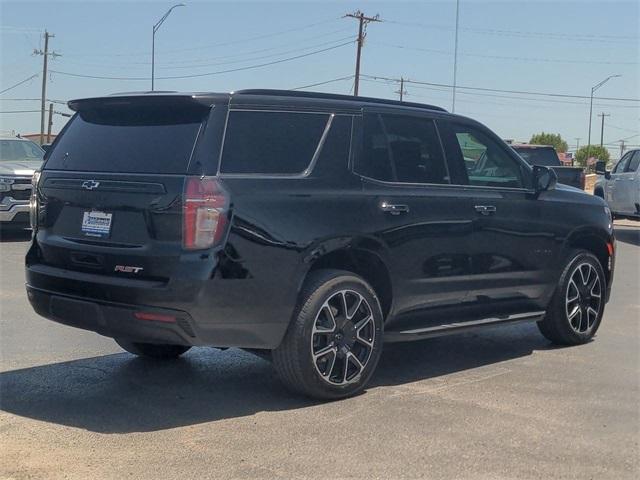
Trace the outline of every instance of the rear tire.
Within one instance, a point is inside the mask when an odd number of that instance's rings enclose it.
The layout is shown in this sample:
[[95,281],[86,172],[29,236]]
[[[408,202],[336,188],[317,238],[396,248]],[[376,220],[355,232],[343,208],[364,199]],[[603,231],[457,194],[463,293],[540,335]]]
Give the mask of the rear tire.
[[280,378],[287,388],[301,394],[318,399],[337,399],[349,397],[363,390],[375,370],[382,351],[383,317],[379,302],[373,290],[363,278],[349,272],[337,270],[319,270],[310,275],[303,288],[292,320],[280,346],[272,352],[273,363]]
[[537,324],[541,334],[554,343],[561,345],[577,345],[589,342],[593,337],[599,328],[604,310],[606,283],[604,272],[597,258],[592,254],[583,250],[576,250],[571,254],[570,259],[563,272],[544,319]]
[[187,346],[166,344],[158,344],[135,342],[125,339],[119,338],[114,339],[119,346],[128,352],[138,356],[161,360],[167,360],[176,358],[188,351],[191,347]]

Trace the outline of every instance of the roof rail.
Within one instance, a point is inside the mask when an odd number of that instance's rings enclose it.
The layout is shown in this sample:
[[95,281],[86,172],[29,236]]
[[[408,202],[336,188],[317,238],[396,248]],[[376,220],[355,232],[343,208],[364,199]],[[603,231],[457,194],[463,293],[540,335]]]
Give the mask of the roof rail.
[[340,94],[324,93],[308,91],[281,90],[275,89],[246,89],[233,92],[231,94],[252,95],[267,95],[304,98],[312,98],[358,102],[382,104],[388,105],[403,106],[446,112],[446,109],[437,106],[419,103],[369,97],[353,96]]

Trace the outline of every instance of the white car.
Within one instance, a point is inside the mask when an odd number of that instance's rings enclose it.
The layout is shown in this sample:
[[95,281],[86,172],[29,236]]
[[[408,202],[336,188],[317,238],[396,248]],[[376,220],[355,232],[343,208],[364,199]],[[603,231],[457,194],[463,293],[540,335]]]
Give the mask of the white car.
[[611,171],[606,171],[606,163],[601,161],[597,162],[596,167],[596,172],[599,176],[597,179],[594,190],[594,194],[603,198],[608,204],[613,214],[617,217],[624,217],[632,219],[640,220],[640,149],[635,149],[628,152],[620,159]]
[[23,228],[29,226],[29,201],[32,187],[31,183],[33,174],[42,164],[44,152],[36,143],[16,137],[0,137],[0,228],[15,225]]

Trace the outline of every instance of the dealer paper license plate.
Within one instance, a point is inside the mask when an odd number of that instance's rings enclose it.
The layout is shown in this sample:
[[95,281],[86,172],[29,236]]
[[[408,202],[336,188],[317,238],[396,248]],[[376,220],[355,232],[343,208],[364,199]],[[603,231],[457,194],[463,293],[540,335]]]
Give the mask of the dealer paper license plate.
[[112,220],[112,213],[108,213],[97,211],[84,211],[81,230],[87,236],[102,238],[107,238],[109,237]]

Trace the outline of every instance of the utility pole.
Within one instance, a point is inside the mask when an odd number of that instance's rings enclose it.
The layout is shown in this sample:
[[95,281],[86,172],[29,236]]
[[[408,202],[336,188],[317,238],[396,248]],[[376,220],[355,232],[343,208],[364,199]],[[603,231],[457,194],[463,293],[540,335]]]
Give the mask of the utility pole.
[[455,113],[456,92],[457,82],[457,68],[458,46],[459,18],[459,6],[460,1],[456,0],[456,11],[455,32],[454,55],[453,81],[452,100],[452,113]]
[[407,92],[404,87],[404,84],[405,82],[403,77],[401,77],[400,80],[400,89],[394,93],[399,93],[399,99],[402,103],[403,99],[403,96],[407,94]]
[[48,126],[47,133],[47,143],[50,143],[50,139],[51,135],[53,120],[53,103],[50,103],[49,108]]
[[574,137],[574,138],[576,141],[576,153],[579,150],[580,142],[581,137]]
[[43,71],[42,80],[41,103],[41,119],[40,140],[40,144],[44,144],[45,121],[46,103],[46,84],[47,80],[48,58],[50,55],[54,57],[61,56],[55,52],[49,52],[48,48],[49,46],[49,39],[56,36],[45,30],[44,37],[44,50],[34,49],[34,55],[43,55]]
[[623,140],[619,140],[620,144],[620,157],[621,159],[623,155],[625,150],[625,140],[621,139]]
[[597,116],[602,117],[601,126],[601,132],[600,147],[603,147],[603,143],[604,125],[604,121],[605,117],[609,117],[610,115],[611,114],[606,114],[603,112]]
[[366,36],[366,27],[369,22],[381,22],[377,13],[374,17],[366,17],[362,11],[358,10],[351,14],[346,14],[344,17],[354,18],[359,20],[359,25],[357,43],[356,64],[355,68],[354,91],[354,96],[358,96],[359,90],[360,69],[361,51],[364,44],[364,40]]

